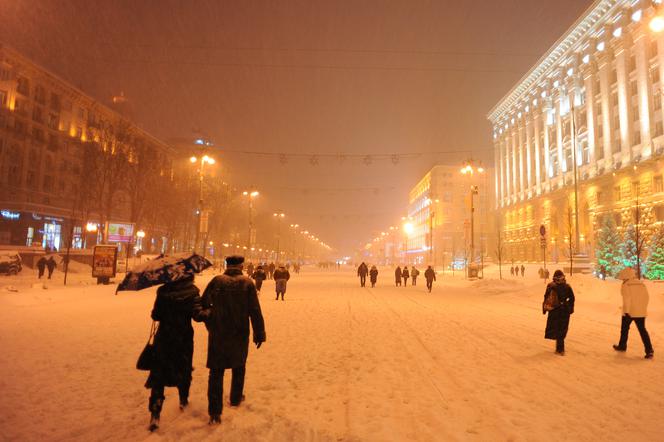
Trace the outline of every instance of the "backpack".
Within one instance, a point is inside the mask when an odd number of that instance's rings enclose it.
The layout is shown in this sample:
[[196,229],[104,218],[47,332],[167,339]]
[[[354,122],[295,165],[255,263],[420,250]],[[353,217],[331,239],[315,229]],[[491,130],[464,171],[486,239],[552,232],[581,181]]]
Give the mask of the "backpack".
[[560,302],[558,298],[557,291],[555,287],[548,287],[546,293],[543,305],[543,311],[551,311],[555,309],[560,306]]

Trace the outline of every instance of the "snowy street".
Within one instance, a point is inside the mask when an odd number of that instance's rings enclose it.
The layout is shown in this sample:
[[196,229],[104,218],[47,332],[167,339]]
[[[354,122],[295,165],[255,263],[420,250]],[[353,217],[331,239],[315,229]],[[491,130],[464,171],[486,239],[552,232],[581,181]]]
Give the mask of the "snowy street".
[[[194,376],[188,410],[179,412],[176,388],[167,389],[161,427],[155,434],[148,434],[147,390],[143,388],[147,373],[133,368],[148,335],[155,289],[114,294],[115,286],[52,287],[47,290],[28,288],[15,292],[0,290],[0,439],[9,441],[54,440],[266,440],[418,440],[663,440],[664,385],[661,381],[661,345],[664,335],[663,286],[649,283],[651,299],[648,326],[656,352],[654,361],[646,361],[636,327],[632,327],[627,353],[616,354],[611,347],[619,337],[620,311],[619,282],[600,282],[584,275],[568,279],[577,296],[576,313],[572,316],[565,357],[554,355],[554,342],[543,340],[545,319],[540,310],[544,283],[533,278],[489,279],[473,282],[441,275],[429,295],[422,277],[417,287],[393,287],[392,269],[381,269],[377,288],[361,288],[353,270],[321,272],[308,268],[291,279],[285,302],[273,300],[273,281],[267,281],[260,296],[268,340],[258,351],[252,344],[247,365],[246,400],[239,408],[227,407],[230,373],[225,376],[225,402],[221,427],[207,425],[207,333],[203,324],[195,324]],[[202,291],[213,273],[207,273],[195,281]]]

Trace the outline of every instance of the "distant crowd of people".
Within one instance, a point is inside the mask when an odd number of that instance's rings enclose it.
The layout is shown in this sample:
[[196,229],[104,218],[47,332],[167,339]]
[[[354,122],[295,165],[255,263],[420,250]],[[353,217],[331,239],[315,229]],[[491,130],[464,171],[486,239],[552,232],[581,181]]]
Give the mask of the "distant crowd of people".
[[[402,279],[404,287],[408,285],[408,281],[411,280],[413,286],[417,286],[417,279],[421,272],[413,265],[409,270],[407,265],[403,265],[403,270],[401,266],[396,267],[394,274],[396,286],[402,286]],[[378,273],[378,268],[373,264],[370,269],[364,261],[358,267],[357,274],[360,279],[360,286],[365,288],[367,275],[369,278],[373,289],[377,283]],[[433,283],[436,279],[436,273],[430,264],[425,271],[424,275],[427,285],[428,292],[432,291]]]

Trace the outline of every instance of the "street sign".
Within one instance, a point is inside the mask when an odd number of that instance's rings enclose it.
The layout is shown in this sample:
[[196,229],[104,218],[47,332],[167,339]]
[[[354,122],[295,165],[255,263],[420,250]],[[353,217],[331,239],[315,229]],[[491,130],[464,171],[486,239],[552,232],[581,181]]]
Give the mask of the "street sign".
[[117,247],[114,245],[96,245],[93,252],[92,269],[92,276],[98,278],[110,278],[115,277],[116,272],[117,252]]
[[546,234],[546,229],[544,225],[540,225],[540,227],[539,231],[541,236],[544,237]]

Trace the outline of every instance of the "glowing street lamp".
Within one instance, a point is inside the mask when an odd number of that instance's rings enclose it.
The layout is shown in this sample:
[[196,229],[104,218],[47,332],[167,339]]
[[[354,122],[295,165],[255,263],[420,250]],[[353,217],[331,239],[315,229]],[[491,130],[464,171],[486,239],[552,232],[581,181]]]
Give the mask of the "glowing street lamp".
[[655,33],[659,33],[663,31],[664,31],[664,16],[659,13],[656,15],[650,20],[649,25],[650,30]]
[[[199,158],[195,156],[190,156],[190,162],[193,164],[200,163],[198,167],[199,183],[198,214],[198,228],[196,229],[196,233],[194,247],[194,251],[199,243],[200,235],[203,229],[202,223],[203,217],[202,213],[203,209],[202,191],[203,185],[203,171],[205,164],[213,165],[217,162],[211,157],[207,155],[203,155],[203,156]],[[203,242],[203,258],[205,255],[205,250],[206,248]],[[207,232],[207,225],[205,228]]]
[[247,243],[249,247],[253,247],[253,240],[255,235],[254,231],[253,222],[253,199],[260,195],[259,191],[255,190],[248,190],[241,193],[248,198],[249,212],[249,220],[248,224],[249,226],[248,239]]

